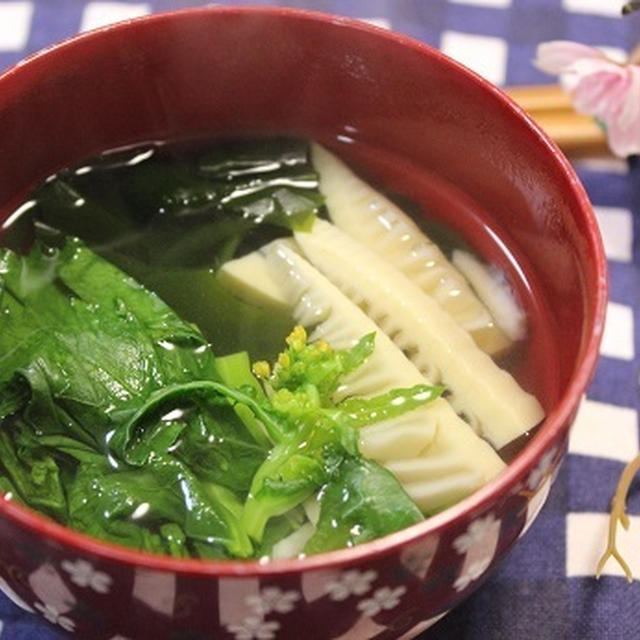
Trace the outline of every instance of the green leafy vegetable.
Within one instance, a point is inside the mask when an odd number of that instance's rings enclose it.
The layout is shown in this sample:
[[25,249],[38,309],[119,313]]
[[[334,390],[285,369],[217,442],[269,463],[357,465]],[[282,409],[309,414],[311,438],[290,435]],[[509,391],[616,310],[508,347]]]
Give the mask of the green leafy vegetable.
[[418,508],[406,496],[401,486],[389,472],[377,464],[371,461],[348,459],[340,467],[334,482],[328,484],[321,496],[321,512],[315,533],[305,547],[305,552],[312,554],[356,545],[402,529],[421,520],[422,516]]
[[54,459],[42,447],[25,445],[18,432],[14,440],[4,429],[0,434],[0,457],[6,470],[8,479],[15,488],[18,495],[27,497],[29,504],[53,516],[58,516],[64,512],[65,500],[60,478],[60,471]]
[[[0,249],[0,490],[82,532],[120,544],[177,557],[246,558],[267,555],[273,546],[303,525],[310,528],[301,505],[315,495],[321,503],[320,520],[305,552],[313,553],[364,542],[421,520],[421,514],[392,475],[359,455],[358,428],[399,415],[438,397],[443,389],[424,385],[391,391],[373,398],[347,398],[336,404],[332,399],[342,380],[366,361],[375,347],[375,334],[365,336],[350,349],[335,350],[325,342],[308,343],[305,331],[297,326],[286,339],[287,347],[272,365],[260,360],[252,366],[246,350],[216,358],[205,335],[166,304],[184,297],[180,306],[195,314],[242,323],[245,311],[215,290],[215,261],[204,267],[203,256],[214,249],[221,260],[249,241],[248,227],[268,221],[276,233],[303,225],[322,206],[304,148],[284,142],[278,158],[253,145],[238,145],[194,159],[187,168],[160,153],[155,165],[142,163],[145,171],[129,172],[118,193],[100,194],[111,183],[84,180],[92,172],[109,174],[136,160],[130,151],[106,156],[88,172],[72,171],[44,188],[42,221],[52,227],[61,222],[93,237],[92,222],[68,215],[68,206],[110,209],[108,222],[119,235],[126,226],[129,239],[100,247],[115,260],[110,263],[76,239],[53,234],[23,255]],[[167,216],[144,241],[137,231],[158,215]],[[184,217],[187,229],[176,244],[171,242]],[[102,228],[94,238],[111,238]],[[188,268],[181,253],[194,257]],[[162,297],[140,283],[153,284]],[[137,279],[120,271],[122,265]]]
[[[0,459],[8,478],[22,500],[81,530],[124,544],[134,544],[144,549],[170,551],[156,528],[172,522],[181,527],[189,543],[211,544],[219,556],[249,556],[253,549],[239,523],[243,497],[254,471],[268,454],[264,446],[255,442],[233,410],[230,399],[238,393],[219,382],[215,360],[201,333],[180,319],[158,298],[72,239],[59,251],[37,246],[23,259],[5,249],[0,258],[3,291],[0,340],[0,382],[12,392],[3,399],[7,416],[0,434]],[[138,521],[131,516],[153,494],[154,507]],[[205,397],[190,385],[195,379],[212,386]],[[238,473],[228,473],[235,460],[243,460]]]

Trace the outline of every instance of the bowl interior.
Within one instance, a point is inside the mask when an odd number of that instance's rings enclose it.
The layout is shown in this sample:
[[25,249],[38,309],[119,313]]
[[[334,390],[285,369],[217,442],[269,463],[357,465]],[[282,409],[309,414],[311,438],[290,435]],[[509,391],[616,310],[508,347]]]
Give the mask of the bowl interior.
[[[554,355],[541,392],[549,415],[547,430],[564,428],[593,369],[601,327],[605,293],[603,252],[585,194],[562,156],[502,93],[440,54],[403,37],[341,19],[284,10],[205,9],[157,16],[78,37],[0,76],[0,220],[6,217],[33,186],[55,171],[105,149],[147,140],[255,132],[291,133],[322,141],[373,176],[411,194],[412,176],[425,175],[423,193],[437,214],[472,240],[482,253],[492,252],[473,231],[487,218],[539,290],[540,309],[550,326],[547,347]],[[534,349],[542,366],[545,353]]]

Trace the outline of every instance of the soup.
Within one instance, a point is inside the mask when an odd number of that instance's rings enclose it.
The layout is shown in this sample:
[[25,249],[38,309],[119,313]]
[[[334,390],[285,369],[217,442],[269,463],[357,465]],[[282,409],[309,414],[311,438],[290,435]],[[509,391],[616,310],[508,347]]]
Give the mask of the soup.
[[[3,283],[0,375],[3,429],[0,435],[1,487],[5,494],[89,535],[140,549],[182,557],[221,558],[282,557],[320,552],[364,542],[410,525],[457,502],[496,476],[544,416],[540,403],[515,380],[544,397],[532,349],[546,337],[533,284],[518,270],[493,271],[468,250],[458,235],[420,217],[411,218],[320,146],[289,138],[188,143],[156,143],[105,153],[49,178],[8,220],[0,269]],[[501,252],[500,267],[511,264],[498,235],[487,227],[481,236]],[[424,230],[445,239],[441,249],[427,238]],[[447,192],[422,179],[442,201]]]

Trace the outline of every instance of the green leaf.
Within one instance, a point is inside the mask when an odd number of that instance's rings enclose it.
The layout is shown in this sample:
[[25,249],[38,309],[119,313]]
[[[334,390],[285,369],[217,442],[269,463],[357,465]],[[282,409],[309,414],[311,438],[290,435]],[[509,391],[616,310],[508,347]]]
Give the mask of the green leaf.
[[181,384],[168,385],[150,394],[144,403],[126,420],[121,420],[119,425],[109,439],[109,447],[117,455],[132,464],[139,464],[143,461],[135,455],[130,457],[130,447],[144,438],[145,422],[149,416],[153,422],[158,413],[163,413],[168,407],[183,404],[186,399],[193,402],[202,401],[210,403],[214,406],[231,407],[238,403],[248,406],[265,427],[274,441],[281,437],[281,426],[268,411],[244,391],[228,387],[221,383],[205,380],[195,380]]
[[308,456],[292,453],[280,444],[274,448],[268,461],[269,471],[265,468],[260,469],[244,508],[243,525],[249,536],[259,542],[263,539],[265,527],[270,519],[284,514],[296,507],[316,491],[326,479],[325,471],[320,461]]
[[189,550],[187,546],[187,538],[184,532],[180,526],[174,523],[168,523],[160,526],[159,531],[161,537],[170,555],[174,557],[185,558],[189,557]]
[[0,383],[0,421],[9,416],[17,412],[24,407],[30,396],[30,390],[26,381],[19,377],[13,377],[10,381]]
[[372,540],[407,527],[422,520],[422,514],[408,496],[395,478],[387,471],[372,461],[352,458],[344,461],[339,471],[322,492],[320,517],[314,534],[305,546],[305,552],[310,554],[348,547]]
[[221,379],[227,386],[238,388],[246,387],[250,389],[255,393],[256,397],[264,398],[264,392],[258,381],[253,374],[251,370],[251,364],[249,356],[246,351],[240,351],[224,356],[218,356],[215,360],[215,367]]
[[271,450],[267,458],[254,475],[250,492],[244,507],[243,523],[249,535],[258,542],[262,540],[265,526],[271,518],[281,515],[299,505],[307,498],[318,491],[333,474],[346,455],[357,454],[357,448],[355,432],[334,422],[322,413],[312,413],[297,421],[296,428],[286,435]]
[[59,435],[53,435],[49,436],[40,434],[30,436],[32,446],[40,446],[51,451],[52,455],[59,456],[63,454],[81,463],[99,465],[105,462],[105,455],[103,451],[99,451],[83,442],[70,437]]
[[441,396],[445,389],[444,387],[421,384],[410,388],[404,388],[394,389],[386,393],[370,398],[355,397],[345,399],[336,406],[347,415],[349,426],[356,428],[393,418],[431,402]]
[[0,492],[4,500],[10,500],[19,504],[25,505],[25,502],[21,498],[15,487],[9,479],[5,476],[0,476]]
[[6,430],[0,430],[0,459],[8,477],[18,496],[32,507],[54,516],[63,517],[66,507],[66,501],[60,478],[58,466],[53,458],[45,453],[44,449],[21,446],[15,443],[12,438]]
[[151,459],[144,469],[132,469],[115,470],[106,466],[81,465],[69,492],[69,506],[70,526],[90,534],[119,543],[152,551],[168,552],[159,536],[147,537],[155,528],[172,522],[181,528],[186,538],[227,550],[228,555],[245,558],[252,554],[253,547],[239,525],[241,504],[232,492],[212,484],[202,483],[181,463],[167,457]]

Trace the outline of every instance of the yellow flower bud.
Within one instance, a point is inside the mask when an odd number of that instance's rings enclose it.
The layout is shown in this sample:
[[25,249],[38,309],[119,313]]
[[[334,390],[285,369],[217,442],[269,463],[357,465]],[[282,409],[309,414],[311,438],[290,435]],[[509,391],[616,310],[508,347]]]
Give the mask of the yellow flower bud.
[[268,362],[264,361],[258,361],[253,364],[252,369],[253,374],[257,377],[261,379],[267,379],[270,374],[270,366]]
[[289,367],[291,363],[291,360],[289,354],[285,352],[283,352],[279,354],[278,359],[278,363],[280,367],[285,368]]
[[321,339],[316,342],[314,346],[315,346],[316,350],[321,353],[330,353],[332,350],[330,346],[326,341]]
[[286,343],[294,350],[299,350],[303,349],[306,343],[307,339],[307,334],[305,329],[300,325],[296,325],[289,335],[286,339]]

